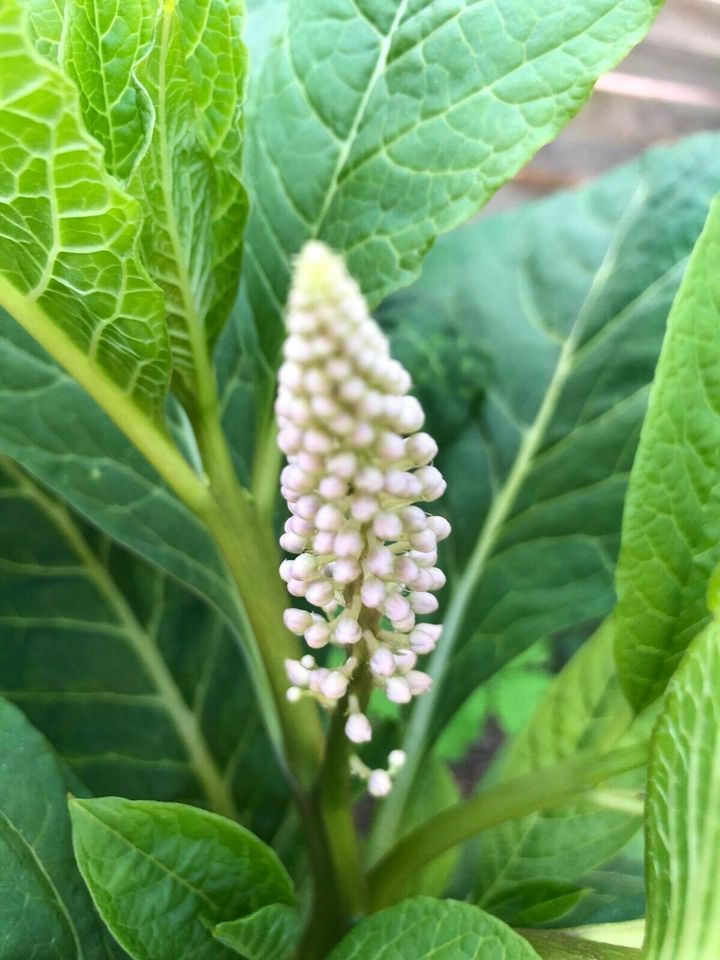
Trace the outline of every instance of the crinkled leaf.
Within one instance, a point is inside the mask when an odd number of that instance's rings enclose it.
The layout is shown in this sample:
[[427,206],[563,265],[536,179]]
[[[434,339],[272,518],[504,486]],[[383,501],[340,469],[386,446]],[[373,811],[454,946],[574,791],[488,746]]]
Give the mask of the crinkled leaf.
[[97,398],[112,408],[114,417],[161,418],[170,372],[170,361],[161,294],[138,261],[136,247],[141,220],[139,207],[105,171],[100,145],[87,134],[81,119],[77,90],[57,68],[37,54],[27,37],[20,0],[6,0],[0,12],[0,283],[0,303]]
[[[514,820],[481,835],[479,844],[477,897],[480,905],[518,926],[546,922],[567,913],[584,891],[580,877],[617,854],[641,826],[641,816],[601,809],[584,803],[537,813],[520,820]],[[632,713],[622,694],[613,661],[614,628],[610,620],[577,653],[555,681],[528,726],[517,739],[503,768],[503,777],[521,775],[573,756],[579,750],[597,749],[600,753],[613,748],[631,725]]]
[[718,865],[720,858],[720,702],[717,695],[720,684],[720,626],[714,621],[694,642],[670,684],[665,704],[654,734],[650,758],[646,817],[648,913],[644,960],[696,960],[720,955],[720,895],[718,889]]
[[219,617],[187,591],[98,535],[11,463],[0,459],[0,692],[22,707],[94,793],[193,802],[242,819],[267,837],[277,828],[286,798],[285,780],[274,762],[237,644]]
[[251,307],[271,358],[282,334],[279,318],[289,283],[290,258],[308,237],[319,237],[346,254],[351,270],[373,303],[413,279],[433,239],[469,217],[580,109],[598,76],[618,62],[646,32],[661,3],[657,0],[594,0],[558,5],[552,0],[529,6],[516,0],[453,0],[440,4],[411,0],[289,0],[285,40],[270,52],[254,97],[248,130],[247,171],[253,201],[245,274]]
[[382,911],[361,922],[330,955],[328,960],[404,960],[506,960],[538,960],[538,955],[526,941],[500,921],[484,913],[479,908],[455,901],[418,897]]
[[720,279],[720,201],[716,200],[674,303],[629,488],[623,526],[622,548],[618,565],[617,660],[625,690],[638,710],[661,694],[688,643],[710,618],[706,598],[708,579],[720,559],[720,494],[717,451],[720,444]]
[[112,945],[94,911],[74,862],[65,793],[70,787],[77,792],[82,789],[70,776],[47,743],[15,707],[0,698],[0,955],[5,960],[105,960],[122,955]]
[[[446,436],[438,462],[449,484],[444,507],[454,527],[443,561],[450,572],[464,570],[467,604],[457,625],[456,645],[437,648],[448,674],[434,689],[436,731],[486,678],[538,639],[608,614],[614,602],[613,577],[627,480],[669,309],[704,219],[710,198],[720,187],[720,137],[706,136],[652,152],[589,186],[462,229],[440,242],[427,261],[421,281],[389,302],[382,315],[403,360],[414,328],[416,345],[427,325],[455,345],[460,340],[459,358],[445,373],[415,345],[411,372],[418,377],[420,397],[433,412],[427,427]],[[452,599],[444,604],[446,622]]]
[[248,916],[241,919],[220,924],[214,930],[214,936],[222,943],[243,956],[247,960],[289,960],[293,956],[301,930],[299,915],[295,908],[284,904],[271,904]]
[[251,913],[274,902],[294,904],[292,883],[273,851],[242,827],[214,814],[178,804],[126,800],[112,797],[93,800],[73,800],[70,805],[75,853],[81,871],[101,916],[119,942],[135,960],[176,960],[187,957],[196,960],[221,960],[235,955],[212,937],[213,926]]

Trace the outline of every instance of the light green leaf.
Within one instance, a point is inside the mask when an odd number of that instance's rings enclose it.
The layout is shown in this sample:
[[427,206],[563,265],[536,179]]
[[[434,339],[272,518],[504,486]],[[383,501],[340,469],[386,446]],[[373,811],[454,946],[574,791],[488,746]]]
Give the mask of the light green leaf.
[[[601,809],[589,802],[550,811],[542,811],[520,820],[514,820],[481,835],[478,850],[478,904],[517,925],[530,925],[528,908],[545,905],[544,921],[563,915],[573,903],[559,898],[553,909],[552,900],[562,890],[566,898],[575,889],[575,899],[584,894],[580,878],[619,852],[641,826],[641,810],[635,814]],[[613,661],[613,626],[610,620],[576,654],[555,681],[524,732],[517,738],[503,768],[503,778],[512,778],[572,757],[579,750],[596,749],[602,753],[616,747],[631,725],[632,713],[622,694]]]
[[641,960],[640,951],[628,948],[582,940],[575,936],[568,936],[559,931],[526,931],[525,935],[543,960]]
[[[696,137],[669,149],[656,150],[579,191],[561,195],[462,229],[440,242],[427,261],[421,281],[392,299],[380,313],[398,355],[416,377],[420,399],[429,410],[428,429],[441,435],[439,464],[449,484],[443,507],[454,528],[442,561],[454,584],[453,596],[443,605],[445,630],[432,667],[436,686],[417,706],[419,715],[433,713],[432,726],[438,733],[467,696],[502,666],[539,639],[568,628],[585,627],[608,613],[614,603],[613,574],[628,476],[669,309],[714,193],[720,188],[720,137]],[[456,359],[447,368],[443,364],[451,349]]]
[[66,802],[66,789],[82,790],[69,776],[48,745],[15,707],[0,699],[0,956],[5,960],[104,960],[122,955],[115,951],[95,914],[74,862]]
[[[6,0],[0,13],[0,194],[0,303],[118,420],[130,419],[140,426],[146,417],[160,420],[169,379],[169,355],[161,294],[137,259],[136,244],[141,221],[139,208],[105,172],[100,147],[87,133],[81,121],[77,91],[61,72],[37,54],[26,36],[22,5],[16,0]],[[135,429],[152,430],[150,423]]]
[[695,640],[669,686],[663,711],[656,727],[650,757],[646,820],[647,857],[646,878],[648,896],[647,931],[643,957],[647,960],[696,960],[720,955],[720,895],[718,889],[718,864],[720,860],[720,706],[718,691],[720,684],[720,626],[714,622]]
[[526,941],[501,922],[470,905],[450,900],[437,900],[421,897],[406,901],[372,916],[360,923],[330,955],[328,960],[404,960],[508,960],[538,960],[538,955]]
[[181,0],[160,5],[150,52],[137,66],[137,76],[150,101],[152,114],[149,145],[130,184],[131,192],[141,200],[145,217],[142,235],[144,263],[165,294],[175,372],[192,392],[208,375],[208,346],[214,344],[235,299],[239,277],[247,199],[241,179],[243,129],[242,116],[246,71],[246,53],[241,41],[243,10],[240,0],[203,0],[197,4]]
[[709,619],[706,595],[710,575],[720,559],[720,488],[718,484],[717,448],[720,443],[720,321],[720,201],[715,201],[672,309],[628,493],[617,577],[618,598],[616,656],[625,691],[638,710],[661,694],[689,642]]
[[0,692],[21,706],[93,792],[198,803],[231,817],[239,817],[267,837],[277,828],[287,798],[283,775],[275,764],[237,644],[219,617],[193,596],[150,567],[116,547],[88,527],[12,464],[0,458],[0,576]]
[[439,5],[417,0],[289,0],[285,40],[268,54],[248,122],[247,176],[254,202],[247,238],[246,280],[251,308],[271,359],[281,336],[280,312],[288,289],[290,258],[308,237],[318,237],[346,255],[351,271],[373,303],[413,279],[435,238],[469,217],[580,109],[600,74],[616,64],[646,32],[660,5],[659,0],[585,0],[560,7],[551,0],[529,6],[516,0],[453,0]]
[[219,941],[238,953],[242,954],[245,960],[289,960],[293,955],[301,930],[298,913],[295,908],[284,904],[271,904],[244,918],[220,924],[214,929],[214,935]]
[[245,829],[214,814],[177,804],[105,798],[70,801],[74,845],[78,864],[101,916],[120,944],[136,960],[220,960],[234,955],[213,938],[212,928],[219,923],[246,915],[272,903],[295,903],[291,881],[273,851]]

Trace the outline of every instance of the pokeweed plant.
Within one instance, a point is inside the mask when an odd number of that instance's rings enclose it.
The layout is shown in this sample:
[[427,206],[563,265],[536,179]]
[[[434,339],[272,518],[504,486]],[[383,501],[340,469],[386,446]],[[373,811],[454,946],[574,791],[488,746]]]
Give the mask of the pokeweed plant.
[[[321,958],[703,960],[720,952],[718,658],[720,255],[720,141],[709,134],[654,152],[586,187],[448,232],[470,216],[579,110],[598,76],[618,62],[646,32],[660,3],[646,0],[447,2],[255,1],[247,16],[240,0],[4,1],[0,10],[0,666],[0,958],[317,960]],[[500,677],[512,691],[512,661],[558,635],[583,641],[479,790],[462,799],[443,752],[478,740],[476,691]],[[643,917],[645,934],[615,922]]]

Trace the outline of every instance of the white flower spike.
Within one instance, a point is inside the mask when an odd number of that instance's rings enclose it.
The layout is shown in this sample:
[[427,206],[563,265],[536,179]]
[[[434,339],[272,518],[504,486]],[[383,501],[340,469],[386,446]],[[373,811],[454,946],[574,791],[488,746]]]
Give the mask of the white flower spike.
[[[297,259],[287,315],[287,335],[275,409],[279,428],[279,444],[288,462],[281,475],[281,490],[292,512],[279,543],[296,559],[283,561],[279,571],[293,597],[303,597],[319,614],[291,607],[285,614],[285,624],[315,650],[330,644],[345,651],[346,662],[334,671],[318,666],[310,655],[286,663],[292,700],[309,695],[331,710],[350,690],[359,665],[392,702],[405,703],[429,689],[431,677],[416,668],[417,656],[432,652],[441,632],[440,625],[416,624],[416,616],[434,613],[438,606],[434,594],[446,581],[436,564],[438,542],[449,535],[450,527],[445,518],[429,516],[416,503],[433,502],[446,491],[441,473],[430,463],[438,451],[434,440],[422,430],[424,415],[417,398],[410,396],[411,380],[406,370],[390,354],[388,341],[371,315],[356,282],[349,276],[342,260],[319,241],[308,242]],[[373,737],[370,724],[352,691],[347,700],[346,734],[353,743],[365,743]],[[371,794],[384,796],[399,765],[391,762],[389,771],[365,771],[360,761],[353,768],[368,781]]]

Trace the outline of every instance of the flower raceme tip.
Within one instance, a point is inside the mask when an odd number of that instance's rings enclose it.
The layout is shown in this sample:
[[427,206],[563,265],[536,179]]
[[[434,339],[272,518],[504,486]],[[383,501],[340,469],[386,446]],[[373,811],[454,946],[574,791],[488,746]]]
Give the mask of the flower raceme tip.
[[[389,345],[341,258],[319,241],[311,241],[297,257],[286,317],[287,329],[275,408],[279,428],[278,443],[288,460],[281,476],[281,489],[291,514],[279,543],[294,558],[284,560],[279,571],[291,595],[303,598],[315,611],[290,607],[284,614],[285,625],[314,651],[330,646],[343,650],[344,662],[334,667],[319,665],[312,654],[286,661],[290,701],[313,695],[327,709],[346,709],[345,735],[356,745],[370,741],[373,732],[364,708],[372,688],[380,688],[391,701],[402,705],[428,690],[432,679],[417,667],[418,657],[432,652],[440,636],[441,626],[417,621],[417,617],[434,613],[438,606],[435,594],[446,581],[437,564],[437,543],[447,537],[451,527],[443,516],[429,516],[419,504],[435,501],[446,491],[443,476],[432,463],[438,447],[423,429],[424,415],[419,401],[409,393],[412,380],[403,366],[390,355]],[[379,797],[389,792],[391,776],[399,769],[398,751],[392,752],[388,771],[371,771],[356,759],[353,769],[367,780],[370,792]]]

